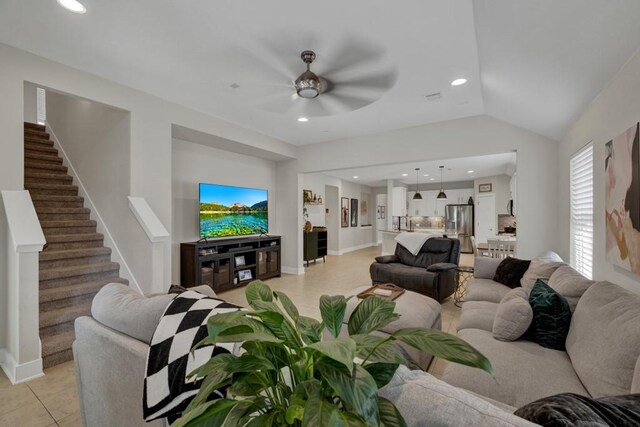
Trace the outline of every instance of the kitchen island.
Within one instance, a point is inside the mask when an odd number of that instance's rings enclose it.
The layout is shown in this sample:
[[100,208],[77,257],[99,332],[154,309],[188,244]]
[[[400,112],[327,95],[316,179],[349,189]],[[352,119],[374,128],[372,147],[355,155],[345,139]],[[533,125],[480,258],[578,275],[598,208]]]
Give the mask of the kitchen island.
[[[382,230],[382,240],[381,255],[393,255],[395,252],[396,244],[395,237],[401,232],[408,232],[405,230],[400,231],[396,230]],[[422,233],[426,233],[438,235],[446,234],[444,228],[420,228],[411,231],[411,232]],[[450,235],[450,237],[455,237],[454,235]]]

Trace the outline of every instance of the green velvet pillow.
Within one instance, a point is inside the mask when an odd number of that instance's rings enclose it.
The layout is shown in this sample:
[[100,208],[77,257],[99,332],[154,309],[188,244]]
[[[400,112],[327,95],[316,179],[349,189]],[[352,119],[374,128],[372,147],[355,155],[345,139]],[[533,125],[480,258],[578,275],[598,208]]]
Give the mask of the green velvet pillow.
[[564,351],[566,338],[570,327],[571,317],[570,305],[565,298],[550,287],[543,281],[539,279],[535,282],[528,299],[533,312],[533,319],[528,334],[527,334],[533,341],[546,348]]

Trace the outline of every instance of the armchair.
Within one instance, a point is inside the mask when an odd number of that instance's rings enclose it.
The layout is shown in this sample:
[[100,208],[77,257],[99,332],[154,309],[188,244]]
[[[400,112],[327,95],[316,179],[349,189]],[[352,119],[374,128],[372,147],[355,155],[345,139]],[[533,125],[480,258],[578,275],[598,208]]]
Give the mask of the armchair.
[[433,237],[427,240],[419,251],[418,255],[414,255],[401,245],[396,245],[395,255],[378,256],[375,261],[370,267],[370,273],[373,284],[386,283],[391,283],[409,290],[420,293],[441,302],[452,294],[455,290],[456,270],[458,266],[460,255],[460,243],[458,239]]

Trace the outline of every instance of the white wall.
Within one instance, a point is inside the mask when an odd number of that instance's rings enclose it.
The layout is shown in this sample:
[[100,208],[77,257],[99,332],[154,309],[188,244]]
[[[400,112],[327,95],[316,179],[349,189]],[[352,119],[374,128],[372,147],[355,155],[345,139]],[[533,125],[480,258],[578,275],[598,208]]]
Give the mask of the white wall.
[[[620,134],[640,120],[640,51],[633,56],[608,85],[595,99],[572,127],[562,142],[560,148],[560,154],[555,166],[560,170],[559,181],[559,206],[558,215],[560,239],[560,255],[565,259],[569,260],[569,157],[589,142],[593,141],[594,153],[594,255],[593,275],[596,280],[607,280],[640,293],[640,277],[608,262],[605,257],[605,176],[604,171],[605,143]],[[519,190],[526,182],[518,170],[518,191],[521,195],[518,199],[518,214],[523,211],[522,206],[528,194]],[[518,235],[520,235],[520,214],[518,220]]]
[[[91,219],[97,219],[98,213],[115,244],[105,235],[105,244],[113,249],[112,260],[120,263],[120,275],[128,279],[145,291],[151,291],[152,268],[150,264],[151,247],[145,233],[129,209],[128,197],[130,193],[131,169],[130,113],[94,102],[61,94],[47,90],[46,102],[47,108],[47,121],[76,172],[95,207],[91,214]],[[129,275],[121,258],[125,260],[131,271]],[[98,231],[106,234],[99,223]],[[86,200],[85,207],[90,207]],[[166,275],[170,271],[166,268]]]
[[[557,248],[557,229],[555,221],[550,221],[548,216],[540,215],[541,210],[556,206],[558,201],[557,184],[557,166],[558,143],[545,137],[519,128],[489,116],[477,116],[392,131],[300,147],[297,160],[281,167],[291,169],[290,174],[315,172],[336,169],[463,157],[502,153],[517,150],[518,190],[520,196],[518,206],[518,235],[521,257],[531,258],[543,251]],[[284,248],[290,261],[302,258],[294,255],[301,252],[301,248],[290,245]],[[283,202],[283,209],[289,210],[296,209],[296,205]],[[301,241],[301,229],[289,228],[288,233],[298,232]],[[301,216],[301,203],[298,208]]]
[[510,181],[511,177],[507,175],[497,175],[494,176],[476,179],[474,181],[474,186],[475,192],[474,201],[478,195],[485,194],[479,192],[479,185],[488,183],[492,184],[492,191],[495,195],[496,210],[496,214],[509,214],[507,207],[509,200],[511,200]]
[[172,228],[172,281],[176,284],[180,283],[180,243],[199,240],[199,226],[198,222],[199,204],[198,198],[199,192],[198,183],[206,183],[255,188],[263,188],[268,190],[269,212],[269,232],[275,234],[275,218],[277,214],[276,162],[245,155],[233,153],[178,139],[173,139],[172,150],[172,197],[173,201]]
[[24,85],[24,121],[31,123],[37,123],[37,88],[34,84],[26,83]]

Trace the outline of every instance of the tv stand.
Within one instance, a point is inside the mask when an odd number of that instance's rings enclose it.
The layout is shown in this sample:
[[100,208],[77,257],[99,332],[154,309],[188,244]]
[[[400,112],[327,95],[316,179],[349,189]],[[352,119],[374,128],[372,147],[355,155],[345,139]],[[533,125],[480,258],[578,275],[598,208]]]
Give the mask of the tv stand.
[[256,279],[263,280],[281,276],[281,236],[274,236],[261,235],[251,237],[220,239],[201,239],[196,242],[188,242],[180,244],[181,285],[187,288],[204,284],[210,285],[215,292],[220,292],[245,285]]

